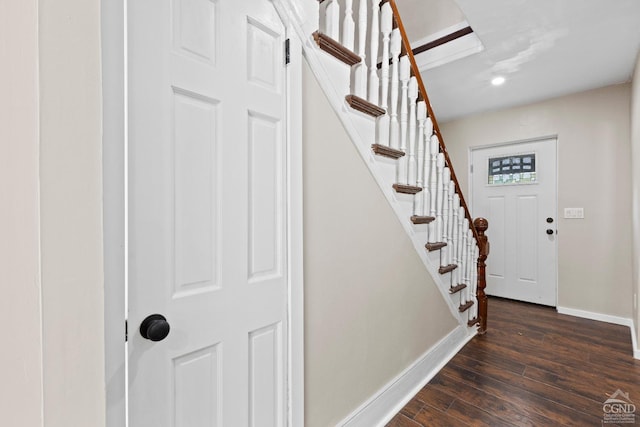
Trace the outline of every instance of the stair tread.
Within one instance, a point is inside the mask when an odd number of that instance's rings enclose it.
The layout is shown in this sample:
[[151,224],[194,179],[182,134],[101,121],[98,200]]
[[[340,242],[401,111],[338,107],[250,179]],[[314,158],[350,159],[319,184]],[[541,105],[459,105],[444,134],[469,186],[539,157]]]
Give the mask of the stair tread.
[[422,191],[422,187],[413,186],[409,185],[396,183],[397,184],[393,184],[393,187],[396,192],[406,194],[415,194]]
[[340,44],[340,43],[327,35],[319,31],[313,33],[314,39],[320,48],[346,64],[350,66],[354,65],[362,61],[361,57],[349,49]]
[[428,251],[433,251],[441,249],[443,247],[447,246],[447,243],[445,242],[438,242],[434,243],[427,243],[425,246]]
[[375,154],[390,158],[395,159],[405,156],[405,152],[386,146],[378,144],[372,144],[372,149]]
[[345,98],[350,107],[356,110],[364,113],[373,117],[378,117],[385,114],[386,112],[384,109],[362,98],[355,95],[347,95]]
[[457,265],[453,264],[448,264],[450,265],[438,267],[440,268],[438,270],[440,274],[445,274],[454,270],[458,267]]
[[414,215],[410,217],[413,224],[428,224],[433,221],[435,220],[435,218],[431,216],[420,216]]
[[468,327],[474,326],[480,322],[480,319],[478,317],[474,317],[474,318],[468,321],[467,323]]
[[472,306],[473,306],[474,302],[473,301],[469,301],[465,303],[460,305],[459,308],[459,312],[463,312],[467,310]]
[[454,294],[466,288],[468,286],[465,284],[459,284],[456,286],[454,286],[449,289],[449,293],[452,294]]

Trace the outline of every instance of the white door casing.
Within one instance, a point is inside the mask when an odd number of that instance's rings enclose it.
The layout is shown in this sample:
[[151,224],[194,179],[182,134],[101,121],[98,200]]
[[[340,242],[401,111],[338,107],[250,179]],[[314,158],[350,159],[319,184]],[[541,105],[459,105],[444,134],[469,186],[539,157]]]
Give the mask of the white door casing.
[[[277,426],[287,424],[287,385],[289,369],[288,282],[290,278],[291,226],[290,149],[287,138],[287,85],[284,60],[285,28],[270,0],[223,0],[135,0],[128,3],[129,189],[129,421],[131,426]],[[142,338],[137,328],[145,317],[156,312],[165,315],[172,328],[167,338],[159,343]]]
[[[472,210],[475,217],[486,217],[489,222],[488,236],[491,247],[490,257],[487,261],[487,294],[552,306],[556,306],[557,294],[557,192],[556,137],[538,140],[473,149],[471,153]],[[535,153],[536,183],[488,184],[489,159],[530,154]]]

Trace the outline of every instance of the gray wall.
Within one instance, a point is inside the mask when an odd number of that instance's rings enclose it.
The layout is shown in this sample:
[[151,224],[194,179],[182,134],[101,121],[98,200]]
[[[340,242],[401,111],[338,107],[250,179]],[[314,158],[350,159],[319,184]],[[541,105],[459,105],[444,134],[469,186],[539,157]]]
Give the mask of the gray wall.
[[2,293],[0,300],[0,321],[3,328],[2,338],[3,349],[0,353],[0,426],[42,426],[42,373],[41,290],[39,260],[39,226],[38,167],[39,162],[38,131],[38,25],[37,0],[24,0],[16,2],[0,1],[0,84],[3,92],[0,98],[0,215],[0,282]]
[[47,427],[89,426],[96,427],[104,426],[105,406],[102,235],[102,177],[101,154],[102,150],[100,44],[100,0],[61,0],[53,2],[41,0],[39,5],[40,55],[40,166],[42,302],[43,343],[44,416]]
[[305,63],[303,71],[304,214],[305,326],[305,426],[310,427],[332,426],[345,417],[411,364],[458,325],[396,216],[359,155]]
[[[566,96],[525,106],[455,120],[440,126],[463,189],[468,189],[468,161],[470,147],[558,135],[558,306],[627,318],[632,318],[632,278],[630,120],[631,85],[623,84]],[[561,217],[565,207],[585,207],[585,220],[566,220]],[[487,235],[491,238],[491,218]]]
[[1,82],[8,82],[0,102],[0,195],[8,210],[0,209],[0,256],[3,290],[0,320],[6,332],[0,364],[3,368],[0,390],[0,425],[37,427],[104,426],[105,387],[104,372],[101,156],[100,29],[99,0],[60,0],[55,2],[29,1],[0,3],[0,26]]

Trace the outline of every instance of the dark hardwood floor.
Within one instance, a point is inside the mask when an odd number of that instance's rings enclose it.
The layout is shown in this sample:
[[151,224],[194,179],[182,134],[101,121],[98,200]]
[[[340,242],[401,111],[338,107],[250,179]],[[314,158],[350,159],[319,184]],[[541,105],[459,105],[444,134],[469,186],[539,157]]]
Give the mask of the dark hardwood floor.
[[387,427],[482,426],[597,426],[617,424],[603,424],[603,403],[619,389],[636,405],[635,424],[618,424],[623,426],[640,425],[640,361],[633,359],[630,330],[626,327],[558,314],[553,308],[494,298],[489,301],[489,319],[488,334],[474,338],[388,423]]

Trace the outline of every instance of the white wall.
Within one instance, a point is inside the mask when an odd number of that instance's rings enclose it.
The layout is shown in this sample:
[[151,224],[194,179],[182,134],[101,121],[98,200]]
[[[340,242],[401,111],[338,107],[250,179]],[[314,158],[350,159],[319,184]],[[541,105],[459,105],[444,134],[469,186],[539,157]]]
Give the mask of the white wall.
[[458,325],[396,216],[330,106],[305,62],[303,75],[304,215],[305,326],[305,427],[333,426],[353,411]]
[[0,359],[0,425],[33,427],[42,426],[42,347],[40,309],[41,287],[39,266],[38,127],[38,76],[37,72],[38,50],[38,0],[0,1],[0,124],[0,243],[0,323],[2,327]]
[[[426,0],[400,0],[397,3],[409,40],[414,41],[423,39],[443,30],[463,22],[466,18],[455,1],[445,0],[429,0],[427,8],[424,5]],[[428,13],[416,13],[416,11],[428,11]],[[413,45],[414,48],[419,46]]]
[[101,97],[100,52],[100,0],[40,0],[40,126],[41,227],[44,376],[44,414],[47,427],[99,427],[104,425],[105,413],[102,236]]
[[[632,280],[630,132],[630,84],[623,84],[566,96],[526,106],[459,119],[442,125],[441,129],[462,187],[468,190],[468,160],[470,147],[522,140],[552,135],[558,135],[558,293],[558,306],[627,318],[632,318]],[[585,220],[566,220],[561,217],[564,207],[585,207]],[[487,235],[491,241],[491,218]],[[497,90],[509,90],[506,85]]]
[[[640,311],[638,308],[640,305],[640,52],[639,52],[632,81],[631,118],[631,145],[632,177],[631,182],[632,186],[633,222],[633,277],[634,307],[634,322],[637,335],[636,343],[640,343]],[[637,344],[636,352],[640,355],[640,344]]]
[[3,290],[0,317],[5,332],[0,360],[3,369],[0,384],[0,425],[34,427],[100,426],[104,424],[104,396],[101,201],[101,153],[99,0],[61,0],[54,2],[26,0],[0,3],[0,78],[3,95],[0,99],[0,195],[4,208],[0,210],[0,267]]

